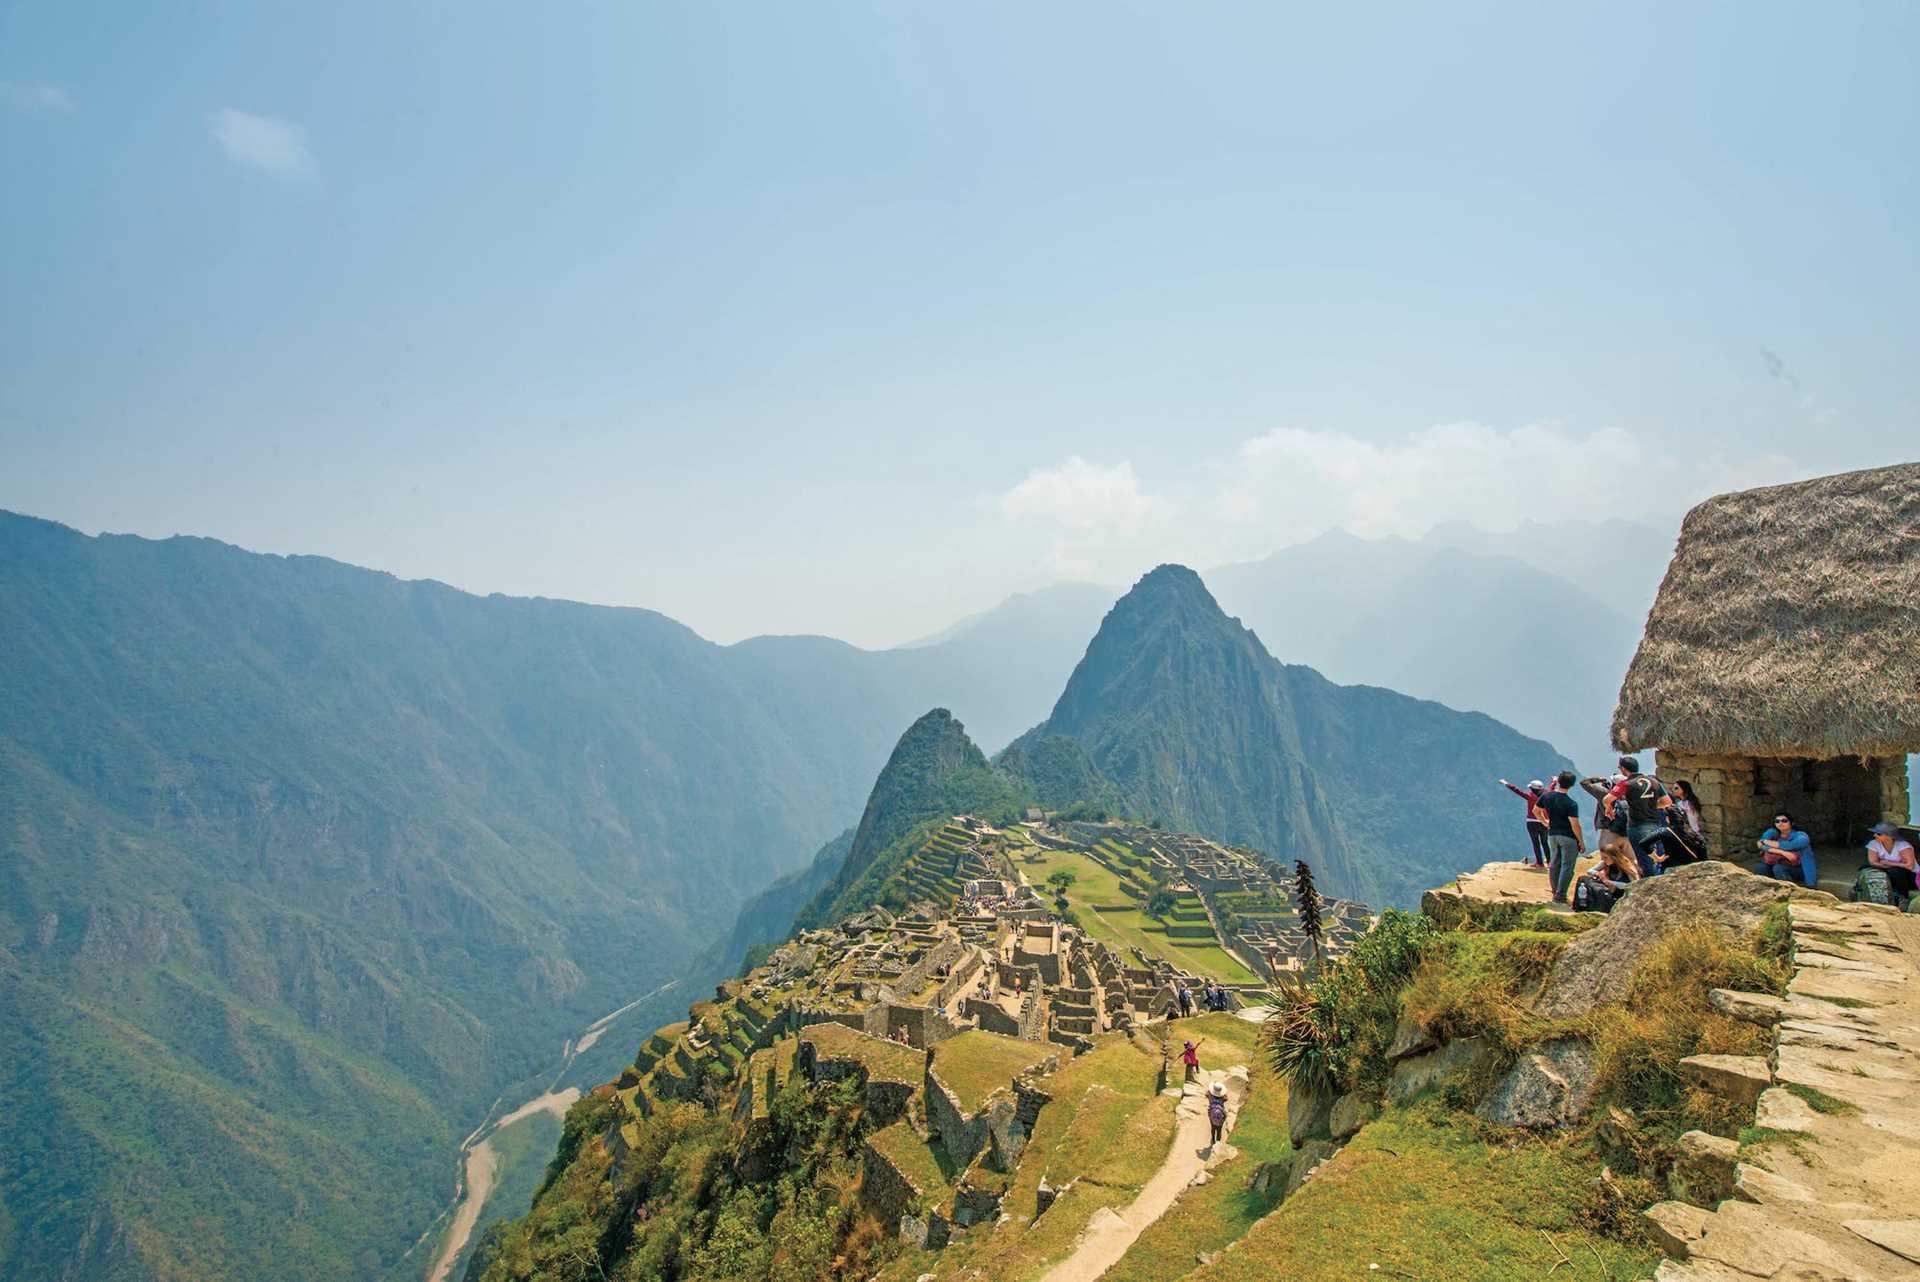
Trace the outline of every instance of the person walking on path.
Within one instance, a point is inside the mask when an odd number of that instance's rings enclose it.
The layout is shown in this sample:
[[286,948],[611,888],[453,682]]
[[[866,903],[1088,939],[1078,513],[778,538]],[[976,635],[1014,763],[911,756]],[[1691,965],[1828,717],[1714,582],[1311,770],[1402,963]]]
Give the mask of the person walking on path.
[[1623,756],[1618,760],[1623,777],[1607,794],[1611,814],[1617,814],[1624,805],[1627,819],[1626,834],[1644,877],[1659,875],[1667,859],[1662,840],[1668,821],[1666,812],[1672,808],[1672,797],[1656,777],[1641,773],[1637,757]]
[[1791,813],[1782,810],[1776,816],[1773,827],[1762,834],[1755,844],[1762,851],[1762,862],[1754,868],[1755,872],[1782,880],[1798,881],[1809,887],[1817,886],[1817,863],[1808,833],[1798,830]]
[[1546,789],[1541,781],[1533,780],[1524,791],[1503,777],[1498,783],[1524,800],[1526,807],[1526,822],[1534,866],[1545,867],[1548,858],[1547,825],[1539,813],[1538,804]]
[[1585,840],[1580,824],[1578,803],[1567,792],[1577,780],[1574,772],[1568,770],[1556,775],[1553,788],[1542,797],[1538,807],[1547,821],[1547,840],[1551,858],[1550,881],[1553,903],[1568,904],[1577,859],[1585,851]]
[[1198,1046],[1204,1043],[1204,1038],[1197,1042],[1190,1040],[1185,1042],[1182,1054],[1182,1060],[1184,1067],[1184,1080],[1188,1082],[1196,1081],[1200,1070],[1200,1064],[1198,1054]]
[[1211,1132],[1210,1144],[1217,1144],[1221,1141],[1223,1129],[1227,1118],[1227,1092],[1224,1083],[1217,1081],[1209,1086],[1207,1111]]

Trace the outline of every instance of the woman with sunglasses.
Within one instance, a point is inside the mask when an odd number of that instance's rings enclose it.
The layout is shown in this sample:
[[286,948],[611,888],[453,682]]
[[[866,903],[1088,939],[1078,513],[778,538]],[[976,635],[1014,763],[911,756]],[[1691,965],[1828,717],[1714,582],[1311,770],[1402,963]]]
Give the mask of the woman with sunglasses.
[[1759,837],[1755,845],[1762,853],[1762,862],[1755,866],[1755,871],[1782,880],[1797,881],[1809,887],[1817,886],[1817,865],[1809,836],[1805,832],[1798,830],[1790,813],[1782,811],[1776,814],[1773,826]]

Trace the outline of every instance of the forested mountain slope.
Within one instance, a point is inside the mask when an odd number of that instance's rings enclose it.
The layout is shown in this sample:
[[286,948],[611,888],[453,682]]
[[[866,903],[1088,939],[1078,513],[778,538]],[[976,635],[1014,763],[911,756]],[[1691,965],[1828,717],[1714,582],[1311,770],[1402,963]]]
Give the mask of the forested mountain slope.
[[821,638],[764,638],[724,648],[653,612],[472,595],[313,558],[256,555],[203,539],[90,538],[53,523],[0,513],[0,1102],[0,1278],[377,1277],[391,1269],[443,1208],[455,1144],[506,1086],[550,1067],[566,1035],[638,995],[698,969],[746,894],[765,886],[856,815],[892,738],[950,672],[934,652],[872,654]]

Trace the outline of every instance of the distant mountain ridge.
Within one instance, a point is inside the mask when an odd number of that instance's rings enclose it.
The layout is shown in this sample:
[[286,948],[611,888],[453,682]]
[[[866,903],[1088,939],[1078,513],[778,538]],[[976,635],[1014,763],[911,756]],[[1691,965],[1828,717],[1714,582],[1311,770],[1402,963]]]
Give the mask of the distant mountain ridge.
[[[1195,572],[1167,564],[1144,576],[1110,611],[1048,719],[1002,753],[1002,764],[1059,752],[1050,741],[1076,742],[1133,816],[1314,864],[1328,891],[1377,904],[1409,904],[1426,888],[1511,846],[1512,808],[1492,782],[1499,776],[1541,771],[1563,763],[1553,748],[1486,717],[1372,687],[1335,685],[1308,667],[1277,663],[1249,630],[1226,616]],[[1044,804],[1068,803],[1043,778],[1027,779]]]

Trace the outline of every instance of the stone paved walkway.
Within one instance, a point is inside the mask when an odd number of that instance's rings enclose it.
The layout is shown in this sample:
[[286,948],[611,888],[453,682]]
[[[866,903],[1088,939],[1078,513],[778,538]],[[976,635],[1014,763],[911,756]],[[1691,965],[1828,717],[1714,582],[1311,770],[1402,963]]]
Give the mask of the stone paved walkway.
[[1728,1013],[1777,1027],[1770,1086],[1758,1096],[1757,1123],[1785,1134],[1756,1148],[1735,1169],[1735,1196],[1710,1211],[1673,1201],[1651,1208],[1647,1217],[1674,1256],[1657,1273],[1658,1282],[1748,1282],[1755,1277],[1790,1282],[1920,1282],[1920,920],[1883,907],[1837,903],[1809,896],[1791,901],[1796,971],[1785,1000],[1724,993],[1715,996]]

